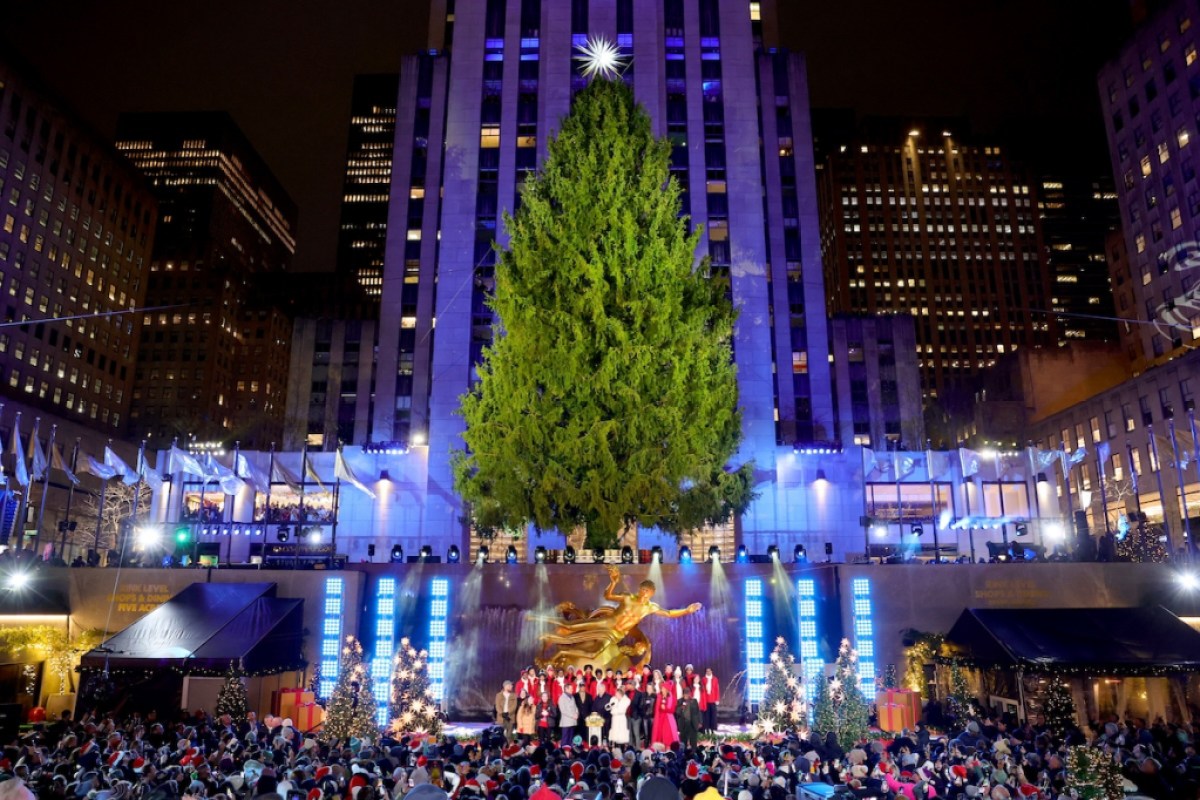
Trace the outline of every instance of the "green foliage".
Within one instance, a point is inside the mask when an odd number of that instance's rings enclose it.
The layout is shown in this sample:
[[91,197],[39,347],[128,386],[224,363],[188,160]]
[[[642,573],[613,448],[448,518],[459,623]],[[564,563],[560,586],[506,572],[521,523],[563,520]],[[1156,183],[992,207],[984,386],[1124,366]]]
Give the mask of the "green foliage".
[[885,672],[883,680],[883,688],[888,689],[896,689],[898,685],[896,664],[888,664],[885,669]]
[[1162,563],[1167,561],[1169,555],[1161,540],[1163,533],[1162,526],[1141,521],[1130,526],[1125,536],[1116,542],[1116,553],[1120,560],[1138,563]]
[[443,726],[439,707],[430,690],[427,670],[428,654],[425,650],[418,651],[411,643],[407,637],[401,639],[393,660],[393,673],[389,706],[392,733],[422,733],[439,735]]
[[216,713],[218,717],[228,714],[236,724],[246,721],[249,709],[248,696],[240,673],[235,663],[231,661],[225,677],[225,681],[218,694],[216,704]]
[[904,688],[917,692],[927,699],[928,691],[924,668],[927,663],[934,662],[940,652],[944,639],[944,635],[925,632],[914,629],[906,629],[902,634],[905,645],[905,667]]
[[753,499],[751,464],[727,471],[741,436],[731,338],[735,315],[723,282],[709,277],[707,260],[697,268],[695,256],[700,234],[679,217],[681,191],[669,172],[670,141],[654,139],[649,117],[622,82],[597,79],[577,95],[538,173],[526,180],[516,217],[505,216],[510,245],[499,256],[490,304],[498,319],[492,344],[484,351],[477,385],[460,400],[468,451],[455,453],[455,488],[469,504],[477,529],[520,528],[532,522],[540,529],[587,529],[586,547],[615,547],[620,530],[634,522],[679,534],[743,511]]
[[796,730],[805,728],[807,711],[802,670],[790,651],[784,638],[778,637],[767,667],[765,693],[759,705],[758,726],[763,732],[781,732],[788,729]]
[[377,706],[373,693],[371,678],[362,658],[363,652],[360,642],[354,636],[347,636],[343,648],[339,676],[327,707],[324,734],[327,739],[345,741],[353,737],[372,743],[379,737],[379,730],[375,720]]
[[89,629],[81,632],[72,640],[65,630],[56,626],[44,625],[25,625],[0,629],[0,651],[16,655],[31,652],[45,660],[52,673],[57,677],[60,693],[68,693],[71,689],[70,677],[82,654],[93,649],[104,641],[106,633],[98,629]]
[[851,648],[848,639],[843,639],[839,648],[839,652],[835,665],[835,678],[831,690],[835,709],[837,737],[843,749],[848,750],[860,743],[867,736],[869,729],[869,710],[868,703],[862,692],[858,670],[858,660],[856,651]]
[[838,728],[837,712],[831,694],[829,681],[822,672],[814,678],[813,715],[813,730],[821,733],[836,732]]
[[957,659],[952,659],[949,666],[949,675],[950,689],[947,698],[947,709],[952,716],[960,720],[973,716],[975,712],[976,700],[971,691],[965,675]]
[[1051,678],[1043,703],[1043,712],[1047,726],[1053,736],[1061,742],[1066,735],[1076,724],[1076,707],[1069,687],[1063,680]]
[[1075,746],[1068,749],[1066,769],[1067,775],[1066,786],[1068,790],[1073,790],[1078,800],[1121,800],[1125,796],[1120,771],[1112,757],[1100,749],[1086,746]]

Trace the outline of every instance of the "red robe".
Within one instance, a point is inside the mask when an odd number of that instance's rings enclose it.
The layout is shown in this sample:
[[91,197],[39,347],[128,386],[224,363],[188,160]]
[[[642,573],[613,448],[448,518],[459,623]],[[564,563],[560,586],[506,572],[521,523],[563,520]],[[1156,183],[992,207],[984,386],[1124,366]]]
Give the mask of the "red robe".
[[710,703],[719,703],[720,699],[720,690],[719,681],[715,675],[711,677],[702,676],[700,680],[701,686],[701,693],[704,698],[702,708],[707,706]]
[[657,695],[651,738],[652,743],[661,743],[669,749],[671,745],[679,740],[678,732],[674,714],[677,704],[674,688],[671,684],[665,684],[662,691]]

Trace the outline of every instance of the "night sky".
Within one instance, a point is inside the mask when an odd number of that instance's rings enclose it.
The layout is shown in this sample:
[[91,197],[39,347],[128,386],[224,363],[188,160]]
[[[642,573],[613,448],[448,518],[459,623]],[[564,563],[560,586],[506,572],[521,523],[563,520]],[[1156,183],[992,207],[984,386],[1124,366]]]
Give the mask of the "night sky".
[[[396,71],[401,55],[424,48],[426,3],[416,0],[347,0],[338,4],[301,0],[208,0],[198,3],[164,3],[160,0],[42,0],[6,3],[0,22],[0,47],[14,47],[40,71],[47,84],[103,135],[111,139],[119,111],[222,109],[230,111],[300,207],[298,270],[328,270],[333,266],[351,85],[355,73]],[[863,114],[969,116],[974,132],[999,135],[1039,169],[1065,169],[1099,175],[1109,172],[1095,79],[1097,68],[1112,56],[1131,28],[1128,0],[912,0],[779,1],[785,13],[783,36],[787,46],[807,52],[814,107],[853,108]]]

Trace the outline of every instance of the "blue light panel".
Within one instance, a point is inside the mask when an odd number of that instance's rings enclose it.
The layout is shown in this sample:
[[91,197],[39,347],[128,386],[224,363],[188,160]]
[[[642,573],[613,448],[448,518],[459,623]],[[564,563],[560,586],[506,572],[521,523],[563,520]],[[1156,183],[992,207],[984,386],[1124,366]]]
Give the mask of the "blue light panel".
[[871,589],[870,580],[866,578],[854,578],[851,583],[854,638],[854,642],[858,657],[858,670],[861,688],[866,698],[873,698],[875,692],[876,670],[874,646],[873,604],[871,597]]
[[377,721],[380,726],[386,726],[388,722],[393,652],[395,648],[395,608],[396,580],[392,578],[382,578],[378,585],[376,600],[376,621],[374,657],[371,664],[371,673],[374,685],[374,694],[378,704]]
[[750,704],[760,703],[765,693],[766,671],[766,660],[763,617],[763,583],[761,579],[748,579],[745,584],[745,606],[747,685],[747,698]]
[[444,692],[447,622],[449,603],[449,581],[445,578],[434,578],[431,585],[431,601],[429,621],[428,674],[433,697],[440,703],[444,697]]
[[330,577],[325,579],[321,648],[320,677],[317,695],[322,699],[328,699],[338,680],[340,669],[340,657],[342,642],[342,617],[344,610],[344,593],[345,583],[343,577]]
[[[824,679],[824,665],[819,654],[819,630],[817,612],[815,579],[804,578],[797,580],[800,657],[806,683],[809,688],[817,678]],[[808,693],[810,697],[815,696],[809,689]],[[809,708],[810,715],[813,709],[810,703]]]

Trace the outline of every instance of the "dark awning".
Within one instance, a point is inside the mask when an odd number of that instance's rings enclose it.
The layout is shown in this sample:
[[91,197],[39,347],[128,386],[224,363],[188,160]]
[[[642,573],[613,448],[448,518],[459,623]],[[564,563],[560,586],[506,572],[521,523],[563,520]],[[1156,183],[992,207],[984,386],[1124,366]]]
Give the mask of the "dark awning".
[[986,668],[1023,668],[1048,671],[1063,670],[1096,674],[1133,675],[1169,672],[1200,672],[1200,634],[1161,605],[1135,608],[1018,609],[966,609],[946,636],[946,642],[954,653],[965,662]]
[[84,656],[81,665],[83,669],[151,669],[174,667],[188,673],[224,673],[231,661],[240,663],[245,672],[258,674],[283,672],[301,667],[302,610],[303,600],[275,598],[276,585],[272,583],[223,584],[212,583],[194,583],[162,605]]

